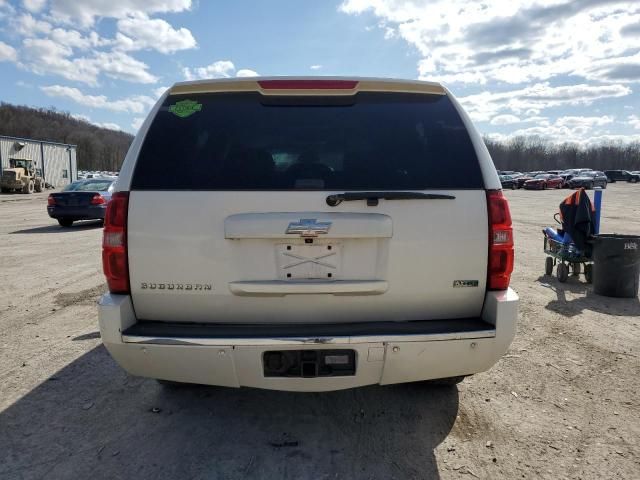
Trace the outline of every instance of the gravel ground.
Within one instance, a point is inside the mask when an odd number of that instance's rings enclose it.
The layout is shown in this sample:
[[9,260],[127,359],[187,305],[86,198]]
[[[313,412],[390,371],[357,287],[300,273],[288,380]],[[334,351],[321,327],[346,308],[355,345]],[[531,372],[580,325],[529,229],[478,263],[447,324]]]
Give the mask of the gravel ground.
[[[100,225],[87,224],[64,230],[45,215],[46,195],[0,195],[0,479],[72,478],[113,479],[295,478],[336,479],[441,478],[445,479],[504,478],[636,479],[640,477],[640,375],[640,303],[637,299],[618,299],[595,296],[583,279],[571,278],[566,285],[544,275],[541,228],[553,223],[552,215],[568,191],[508,191],[516,230],[517,262],[512,284],[522,298],[517,338],[508,353],[492,370],[467,379],[455,389],[414,384],[315,394],[201,387],[167,390],[152,381],[128,376],[112,361],[99,340],[95,300],[105,290],[100,268]],[[617,183],[606,190],[602,226],[604,232],[640,233],[640,187]]]

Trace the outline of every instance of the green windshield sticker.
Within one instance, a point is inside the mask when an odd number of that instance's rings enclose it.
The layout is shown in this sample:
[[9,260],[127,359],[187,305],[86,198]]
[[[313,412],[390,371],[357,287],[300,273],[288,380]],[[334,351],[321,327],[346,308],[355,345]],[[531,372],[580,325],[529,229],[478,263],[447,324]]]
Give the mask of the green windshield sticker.
[[184,100],[177,102],[169,107],[169,112],[173,113],[177,116],[181,118],[185,118],[191,115],[196,112],[201,111],[202,107],[202,104],[192,100]]

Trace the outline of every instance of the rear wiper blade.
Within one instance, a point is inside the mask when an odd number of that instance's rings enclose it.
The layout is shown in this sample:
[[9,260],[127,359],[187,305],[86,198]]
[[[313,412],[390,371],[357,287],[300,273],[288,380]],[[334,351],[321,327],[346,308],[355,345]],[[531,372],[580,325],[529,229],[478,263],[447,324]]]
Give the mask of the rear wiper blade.
[[334,194],[326,197],[326,203],[330,206],[334,207],[345,201],[349,201],[366,200],[368,206],[377,206],[379,199],[392,200],[409,200],[414,199],[437,200],[453,200],[456,196],[441,194],[435,194],[419,192],[401,191],[394,192],[388,191],[381,191],[379,192],[347,192],[340,194]]

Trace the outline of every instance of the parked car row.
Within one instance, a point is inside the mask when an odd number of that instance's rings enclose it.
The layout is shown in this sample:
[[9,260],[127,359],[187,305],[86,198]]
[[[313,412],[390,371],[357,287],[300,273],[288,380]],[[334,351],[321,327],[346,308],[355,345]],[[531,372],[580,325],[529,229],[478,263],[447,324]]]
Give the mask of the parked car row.
[[[637,172],[617,171],[610,171],[604,172],[587,169],[571,169],[563,171],[557,170],[528,172],[524,173],[512,171],[498,171],[500,179],[503,189],[519,189],[517,188],[544,190],[548,189],[571,188],[583,188],[590,189],[598,187],[605,188],[609,182],[614,182],[619,179],[625,179],[630,182],[635,182],[640,181],[640,177]],[[613,172],[623,172],[621,173],[611,173]]]
[[78,179],[90,179],[94,178],[113,177],[117,177],[119,174],[119,172],[109,171],[89,171],[80,170],[78,173]]

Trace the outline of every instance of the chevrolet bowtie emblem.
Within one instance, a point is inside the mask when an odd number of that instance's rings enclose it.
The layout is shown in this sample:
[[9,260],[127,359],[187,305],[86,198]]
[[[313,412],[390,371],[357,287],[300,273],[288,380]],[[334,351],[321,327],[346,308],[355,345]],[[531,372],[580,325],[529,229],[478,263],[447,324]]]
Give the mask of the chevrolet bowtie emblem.
[[298,222],[291,222],[288,226],[285,233],[288,234],[297,234],[303,237],[316,237],[320,234],[327,234],[331,226],[331,222],[319,222],[315,219],[302,219]]

